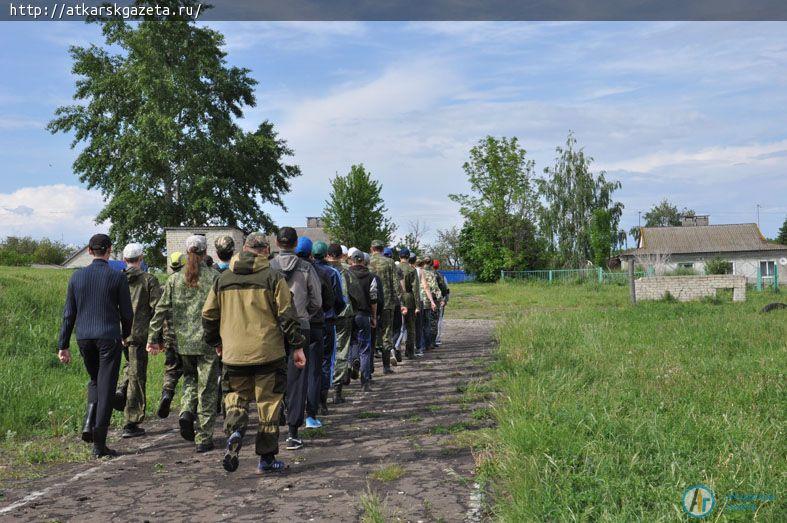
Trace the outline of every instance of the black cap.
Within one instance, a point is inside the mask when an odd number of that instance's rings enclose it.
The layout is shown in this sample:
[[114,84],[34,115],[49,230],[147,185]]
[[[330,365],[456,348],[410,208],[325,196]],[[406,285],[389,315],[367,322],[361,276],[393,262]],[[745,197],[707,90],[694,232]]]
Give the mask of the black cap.
[[89,241],[88,246],[91,250],[106,251],[112,245],[110,237],[108,235],[99,233],[92,236]]
[[415,263],[417,260],[417,256],[415,253],[411,253],[408,260],[411,263]]
[[342,256],[342,252],[341,245],[337,243],[332,243],[328,246],[327,255],[332,257],[335,258],[339,258]]
[[298,238],[297,232],[294,228],[290,227],[283,227],[278,230],[277,236],[277,242],[289,246],[295,246],[297,242]]

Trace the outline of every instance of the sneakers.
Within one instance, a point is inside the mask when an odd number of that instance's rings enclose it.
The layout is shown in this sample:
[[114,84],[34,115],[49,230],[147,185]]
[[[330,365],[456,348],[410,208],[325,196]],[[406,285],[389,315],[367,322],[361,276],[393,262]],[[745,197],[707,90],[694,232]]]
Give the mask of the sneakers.
[[228,472],[233,472],[238,469],[239,462],[238,458],[239,452],[242,446],[242,440],[243,438],[240,432],[234,431],[227,440],[227,445],[222,464],[224,469]]
[[359,379],[360,377],[360,368],[361,364],[360,360],[356,360],[352,362],[352,364],[350,372],[350,377],[355,380]]
[[183,438],[188,441],[194,441],[195,437],[194,423],[195,419],[193,413],[187,411],[180,414],[179,421],[180,433]]
[[[403,360],[402,355],[402,351],[399,349],[395,349],[394,352],[394,357],[396,362],[402,362]],[[394,361],[392,358],[392,362]]]
[[135,423],[127,423],[123,429],[121,437],[125,439],[137,437],[145,435],[145,430]]
[[173,391],[163,390],[161,398],[157,411],[157,416],[162,419],[164,419],[168,417],[170,413],[170,407],[173,397]]
[[310,429],[322,428],[322,423],[317,419],[310,416],[305,419],[305,428]]
[[335,386],[334,399],[333,401],[334,405],[342,404],[346,401],[342,395],[342,391],[343,387],[340,385]]
[[195,449],[197,453],[205,453],[214,450],[215,448],[213,441],[207,441],[209,442],[205,442],[197,444]]
[[420,350],[416,352],[415,355],[416,358],[420,358],[424,357],[424,352],[421,350]]
[[389,358],[390,364],[395,365],[399,364],[397,363],[401,360],[401,356],[398,360],[396,357],[396,351],[393,349],[391,349],[389,355],[390,353]]
[[301,438],[291,437],[286,438],[286,450],[297,450],[303,448],[304,444]]
[[383,369],[383,374],[386,375],[390,374],[394,374],[394,370],[389,367]]
[[261,456],[257,469],[256,474],[266,474],[284,471],[287,467],[284,462],[279,460],[275,460],[275,459],[270,462],[265,461]]

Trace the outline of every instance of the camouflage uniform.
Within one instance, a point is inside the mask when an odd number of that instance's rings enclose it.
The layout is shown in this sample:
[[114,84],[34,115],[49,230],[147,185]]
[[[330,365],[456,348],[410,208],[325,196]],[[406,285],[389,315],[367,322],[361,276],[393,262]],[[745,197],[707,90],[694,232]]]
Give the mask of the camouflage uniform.
[[139,268],[131,266],[124,271],[127,276],[134,315],[131,334],[126,340],[126,345],[123,350],[126,357],[126,361],[117,390],[127,397],[124,413],[126,423],[137,424],[144,421],[146,406],[146,384],[148,357],[146,345],[149,324],[161,295],[161,287],[155,276],[144,272]]
[[[170,325],[170,321],[165,318],[163,326],[163,346],[165,355],[164,370],[164,376],[162,390],[169,393],[173,396],[178,382],[183,374],[180,356],[177,350],[177,338],[173,330]],[[170,266],[173,272],[181,270],[185,262],[185,256],[179,252],[174,252],[170,257]]]
[[336,353],[332,381],[335,386],[349,384],[349,371],[348,360],[353,334],[353,328],[355,313],[354,303],[357,303],[357,297],[362,291],[356,278],[346,265],[339,262],[330,262],[331,265],[339,271],[341,279],[342,289],[346,305],[344,310],[337,314],[336,323]]
[[218,370],[219,360],[214,350],[203,340],[202,318],[202,308],[214,281],[219,276],[217,272],[202,264],[196,288],[186,285],[184,271],[174,273],[168,278],[151,323],[148,336],[148,343],[156,343],[160,336],[165,318],[171,320],[171,326],[177,339],[177,350],[182,363],[183,375],[183,383],[181,416],[188,412],[196,418],[195,428],[196,432],[195,441],[197,445],[212,442],[213,427],[215,420],[218,389]]
[[[401,288],[397,276],[397,269],[394,261],[381,253],[376,252],[371,255],[369,269],[380,278],[382,283],[384,300],[380,322],[377,328],[376,349],[381,351],[384,368],[390,368],[391,352],[394,348],[393,332],[392,331],[394,311],[398,305]],[[373,242],[373,246],[380,246],[382,242]]]
[[416,309],[419,308],[416,300],[416,296],[420,291],[417,272],[408,262],[403,262],[398,266],[402,274],[402,279],[404,287],[402,295],[402,305],[407,308],[407,312],[403,319],[403,329],[405,329],[407,334],[405,355],[409,358],[414,357],[416,340],[415,325]]
[[425,347],[434,349],[439,319],[439,307],[442,295],[434,270],[431,266],[431,259],[426,257],[423,275],[437,307],[434,311],[431,308],[431,302],[422,288],[422,298],[426,312],[423,320],[429,323],[424,328],[425,334]]

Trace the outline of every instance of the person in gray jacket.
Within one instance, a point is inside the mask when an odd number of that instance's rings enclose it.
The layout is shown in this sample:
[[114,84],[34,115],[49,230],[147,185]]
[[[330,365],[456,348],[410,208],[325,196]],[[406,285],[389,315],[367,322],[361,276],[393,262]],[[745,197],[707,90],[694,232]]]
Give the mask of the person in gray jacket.
[[[271,267],[282,273],[292,293],[301,331],[308,342],[303,346],[309,346],[310,318],[322,313],[322,301],[320,280],[313,266],[307,261],[297,256],[294,251],[298,239],[297,232],[292,227],[281,227],[276,239],[280,252],[271,262]],[[287,347],[288,359],[287,382],[285,396],[286,420],[289,430],[286,446],[287,450],[296,450],[303,447],[303,442],[298,433],[298,429],[303,425],[306,399],[307,375],[305,370],[295,366],[292,356],[292,351]]]

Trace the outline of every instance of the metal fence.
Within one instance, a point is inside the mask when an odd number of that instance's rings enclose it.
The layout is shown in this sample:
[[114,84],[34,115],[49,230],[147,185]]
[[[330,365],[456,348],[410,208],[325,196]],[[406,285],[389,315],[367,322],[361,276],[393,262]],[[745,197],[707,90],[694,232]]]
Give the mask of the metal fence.
[[[549,284],[569,283],[574,284],[611,284],[628,285],[628,273],[624,271],[610,271],[599,268],[585,268],[581,269],[553,269],[522,271],[500,271],[500,281],[522,281],[541,282]],[[767,264],[763,267],[753,266],[750,271],[745,267],[738,267],[732,273],[743,274],[747,275],[747,282],[759,291],[768,288],[779,289],[779,285],[785,283],[783,274],[780,275],[780,264]],[[639,270],[634,273],[635,278],[649,277],[658,275],[675,276],[697,274],[705,274],[685,267],[680,267],[669,270],[659,270],[653,267],[649,267],[645,270]]]
[[475,281],[475,275],[471,274],[467,274],[464,270],[441,270],[439,271],[445,278],[447,283],[451,284],[456,283],[462,283]]

